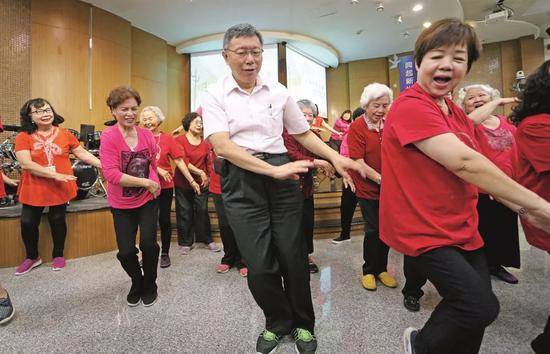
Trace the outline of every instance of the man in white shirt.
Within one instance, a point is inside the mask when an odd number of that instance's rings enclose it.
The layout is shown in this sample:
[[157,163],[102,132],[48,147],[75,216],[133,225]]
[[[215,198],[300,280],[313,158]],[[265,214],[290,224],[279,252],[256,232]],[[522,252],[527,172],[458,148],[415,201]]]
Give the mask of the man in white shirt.
[[258,338],[256,351],[260,353],[270,353],[274,351],[282,336],[292,332],[298,353],[315,353],[317,344],[314,334],[314,317],[305,244],[300,229],[302,198],[299,188],[298,174],[307,172],[314,165],[309,161],[290,161],[282,138],[283,126],[301,144],[309,150],[331,162],[347,184],[351,179],[345,170],[351,168],[363,173],[359,165],[335,152],[310,131],[301,111],[284,86],[278,83],[264,82],[258,75],[262,63],[263,41],[260,33],[248,23],[230,27],[225,33],[222,54],[232,73],[206,92],[202,102],[205,139],[209,140],[218,156],[223,157],[223,163],[216,164],[222,177],[222,198],[239,248],[248,266],[248,283],[251,293],[266,316],[266,328]]

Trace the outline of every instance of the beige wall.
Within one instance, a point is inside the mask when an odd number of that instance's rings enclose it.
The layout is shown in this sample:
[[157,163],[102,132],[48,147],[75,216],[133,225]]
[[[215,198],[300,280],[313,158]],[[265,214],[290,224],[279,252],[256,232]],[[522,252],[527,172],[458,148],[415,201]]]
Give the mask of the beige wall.
[[[131,85],[136,88],[142,97],[142,105],[157,105],[162,109],[167,118],[164,129],[168,131],[176,127],[189,107],[189,75],[187,56],[177,54],[174,48],[161,39],[134,27],[127,21],[106,11],[76,0],[32,0],[31,11],[32,33],[31,84],[31,96],[47,98],[56,109],[66,120],[65,126],[79,130],[80,123],[95,124],[97,130],[102,130],[104,121],[110,119],[110,114],[105,102],[106,97],[111,89],[120,85]],[[92,37],[92,50],[89,49],[90,28]]]

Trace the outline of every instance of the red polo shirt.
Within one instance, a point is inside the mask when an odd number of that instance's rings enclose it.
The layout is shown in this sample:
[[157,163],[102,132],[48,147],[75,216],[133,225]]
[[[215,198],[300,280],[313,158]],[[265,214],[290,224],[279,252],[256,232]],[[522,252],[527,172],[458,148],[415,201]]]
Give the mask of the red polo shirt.
[[416,83],[413,87],[403,92],[392,105],[388,114],[383,137],[382,154],[382,169],[383,181],[381,187],[380,210],[380,237],[390,247],[409,256],[416,256],[432,249],[447,246],[452,246],[467,250],[476,250],[483,246],[483,241],[478,231],[477,198],[478,194],[477,187],[464,181],[416,148],[415,143],[437,135],[452,133],[470,147],[476,148],[473,123],[469,120],[463,111],[450,100],[445,99],[450,111],[449,117],[443,113],[434,100]]
[[[550,114],[540,114],[525,118],[519,125],[516,136],[516,141],[518,146],[519,156],[515,171],[517,181],[546,200],[550,202]],[[550,234],[532,226],[523,219],[521,220],[528,242],[537,247],[550,252]]]
[[[189,163],[202,170],[208,175],[210,174],[211,163],[210,161],[210,153],[211,147],[205,140],[201,140],[200,145],[194,145],[190,143],[185,134],[175,138],[176,142],[180,144],[183,148],[187,157]],[[187,190],[193,190],[186,178],[181,173],[178,169],[176,169],[174,179],[175,186]],[[193,175],[196,182],[200,185],[201,181],[199,176]]]
[[[378,172],[381,173],[381,152],[382,130],[378,131],[369,129],[368,125],[366,121],[365,115],[362,115],[351,124],[347,137],[348,142],[349,156],[352,159],[363,159],[365,163]],[[379,200],[380,186],[376,183],[368,178],[364,178],[359,174],[353,171],[349,171],[356,187],[355,193],[358,198],[375,200]]]

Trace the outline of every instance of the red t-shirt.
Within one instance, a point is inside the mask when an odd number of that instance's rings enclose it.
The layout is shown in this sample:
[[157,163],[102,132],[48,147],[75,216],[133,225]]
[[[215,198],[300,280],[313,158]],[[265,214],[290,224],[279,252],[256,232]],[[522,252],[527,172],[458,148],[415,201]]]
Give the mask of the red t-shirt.
[[210,161],[211,165],[210,170],[210,177],[209,192],[211,193],[220,195],[222,193],[221,186],[221,176],[216,173],[214,169],[213,163],[216,157],[217,157],[213,149],[211,149],[210,156]]
[[[180,158],[182,158],[187,165],[188,162],[186,158],[185,152],[181,145],[176,142],[172,135],[162,132],[159,136],[155,136],[155,140],[158,146],[159,153],[157,155],[157,167],[161,168],[169,172],[173,179],[174,175],[174,172],[172,168],[171,161]],[[170,182],[165,181],[159,174],[160,185],[162,189],[173,188],[174,184],[173,180]]]
[[6,196],[6,193],[4,184],[1,174],[0,177],[0,198],[2,198]]
[[[54,166],[57,173],[73,175],[69,153],[74,149],[80,145],[76,137],[64,128],[56,127],[49,137],[43,137],[35,132],[31,135],[25,132],[20,133],[16,136],[15,147],[15,151],[30,150],[32,161],[44,167]],[[29,172],[24,170],[21,176],[21,180],[19,184],[19,199],[21,203],[34,206],[52,206],[64,204],[76,197],[77,189],[76,181],[65,182],[57,181],[53,179],[33,175]]]
[[[516,136],[516,140],[519,154],[515,172],[516,178],[519,183],[536,193],[547,201],[550,201],[550,114],[539,114],[525,118],[519,125]],[[529,243],[537,247],[550,252],[550,234],[532,226],[523,219],[521,219],[522,225]]]
[[498,127],[494,129],[491,129],[480,123],[475,129],[475,134],[481,153],[494,163],[495,165],[509,176],[513,178],[515,162],[517,158],[517,148],[515,140],[516,127],[510,123],[505,116],[499,116],[500,123]]
[[[188,161],[196,167],[204,171],[208,176],[210,173],[211,164],[210,159],[210,153],[211,147],[205,140],[201,140],[200,145],[191,145],[185,134],[174,138],[183,148]],[[180,171],[176,169],[174,178],[174,182],[176,187],[188,190],[192,190],[192,188],[187,180]],[[199,176],[193,175],[196,182],[200,185],[201,181]]]
[[415,84],[400,95],[392,105],[388,114],[384,131],[382,150],[382,171],[383,181],[381,186],[380,209],[380,237],[387,245],[408,256],[416,256],[432,249],[447,246],[453,246],[466,250],[475,250],[483,247],[483,241],[478,231],[478,216],[476,208],[478,194],[477,187],[464,181],[447,169],[421,152],[413,143],[435,136],[447,133],[454,133],[459,139],[472,148],[476,148],[473,124],[459,107],[445,97],[445,100],[450,110],[450,115],[446,116],[435,102],[419,85]]
[[[366,120],[365,115],[362,115],[352,123],[348,132],[347,140],[348,140],[349,157],[354,160],[362,158],[366,164],[378,172],[381,173],[381,152],[382,130],[379,132],[369,129]],[[356,187],[356,196],[363,199],[378,200],[380,195],[380,186],[376,183],[368,178],[364,178],[359,174],[353,171],[349,171]]]

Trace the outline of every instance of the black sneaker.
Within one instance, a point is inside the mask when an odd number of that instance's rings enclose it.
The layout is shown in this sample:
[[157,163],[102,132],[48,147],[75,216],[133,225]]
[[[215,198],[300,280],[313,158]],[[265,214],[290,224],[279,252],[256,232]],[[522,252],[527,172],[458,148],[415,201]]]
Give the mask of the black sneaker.
[[268,330],[264,330],[259,336],[257,341],[256,348],[256,352],[259,354],[269,354],[274,353],[282,337]]
[[6,291],[7,297],[5,298],[0,298],[0,324],[4,324],[10,321],[13,317],[15,313],[15,311],[12,303],[8,293]]
[[407,354],[415,354],[415,342],[418,332],[417,328],[409,327],[405,329],[403,336],[404,353]]
[[309,268],[309,272],[313,274],[314,273],[318,273],[319,271],[319,267],[314,263],[309,263],[308,266]]
[[341,236],[338,237],[333,239],[330,241],[334,244],[339,244],[346,241],[350,241],[350,238],[349,237],[345,238],[341,238],[343,237]]
[[417,312],[421,309],[420,308],[419,298],[416,297],[411,295],[405,295],[403,301],[404,307],[408,310],[412,312]]
[[292,334],[294,338],[295,342],[295,348],[298,353],[312,354],[316,352],[317,346],[317,341],[314,335],[310,331],[301,328],[297,328],[293,330]]
[[171,266],[171,262],[170,258],[168,254],[161,254],[160,261],[160,268],[166,268]]
[[151,306],[156,302],[158,298],[158,294],[155,290],[152,294],[148,295],[143,295],[141,298],[142,301],[144,306],[147,307]]
[[137,306],[140,304],[141,300],[141,284],[133,282],[130,290],[127,296],[127,302],[128,306],[133,307]]

